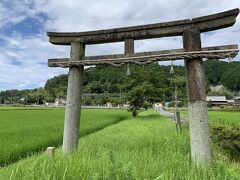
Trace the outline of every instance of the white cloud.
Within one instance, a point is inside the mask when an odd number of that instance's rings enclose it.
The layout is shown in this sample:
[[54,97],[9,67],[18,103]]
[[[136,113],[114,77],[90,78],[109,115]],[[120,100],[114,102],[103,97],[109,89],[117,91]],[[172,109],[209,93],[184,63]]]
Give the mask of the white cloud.
[[196,1],[188,0],[151,0],[147,1],[141,0],[100,0],[102,1],[96,0],[81,1],[69,0],[62,0],[60,4],[58,0],[52,0],[44,7],[44,11],[50,16],[47,26],[48,29],[54,29],[58,31],[81,31],[114,27],[134,25],[149,23],[154,23],[194,17],[223,11],[234,8],[239,7],[240,2],[233,0],[222,1],[216,0],[194,0]]
[[[100,1],[96,0],[80,1],[70,0],[58,2],[57,0],[51,0],[45,7],[45,13],[47,13],[49,18],[45,29],[53,31],[69,31],[71,32],[92,30],[126,26],[144,24],[155,23],[190,18],[216,13],[239,7],[240,5],[240,1],[232,0],[225,0],[221,1],[217,0],[194,0],[196,1],[188,0],[152,0],[148,1],[138,0],[104,0]],[[240,39],[235,37],[240,37],[240,31],[235,31],[238,27],[238,23],[233,27],[222,30],[216,31],[210,34],[206,34],[202,35],[202,42],[203,46],[234,43],[240,44]],[[181,37],[169,38],[149,40],[139,41],[136,42],[136,51],[146,51],[182,47]],[[96,48],[93,46],[88,48],[93,48],[87,51],[90,52],[95,52],[92,54],[109,54],[110,51],[115,52],[117,47],[120,52],[124,50],[121,45],[111,45],[112,48]]]
[[20,88],[25,88],[26,86],[26,84],[22,83],[17,86]]
[[42,7],[47,4],[45,3],[48,1],[44,0],[39,1],[31,0],[11,0],[13,1],[5,0],[1,0],[0,5],[0,28],[3,27],[12,25],[20,23],[25,20],[25,19],[30,17],[33,18],[40,18],[36,15],[41,12],[42,12],[41,6]]
[[[58,47],[54,46],[47,42],[46,37],[41,35],[34,37],[23,38],[22,36],[18,35],[19,36],[7,37],[3,37],[5,44],[4,48],[0,48],[0,67],[1,71],[0,76],[0,84],[9,84],[11,88],[18,88],[22,89],[28,87],[40,87],[44,85],[47,79],[56,75],[60,73],[66,73],[66,69],[56,68],[51,68],[47,67],[47,59],[51,56],[55,57],[62,56],[68,56],[67,52],[70,50],[66,47]],[[26,86],[19,86],[19,84],[23,84]],[[0,89],[4,89],[4,87],[0,86]],[[18,64],[14,63],[18,62]]]

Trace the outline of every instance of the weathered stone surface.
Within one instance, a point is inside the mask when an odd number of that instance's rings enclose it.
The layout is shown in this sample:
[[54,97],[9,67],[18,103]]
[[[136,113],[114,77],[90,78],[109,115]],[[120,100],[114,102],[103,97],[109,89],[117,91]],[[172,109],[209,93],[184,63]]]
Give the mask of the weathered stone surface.
[[[188,99],[190,102],[200,100],[206,100],[205,88],[203,91],[202,87],[205,87],[203,76],[202,67],[202,59],[192,59],[190,60],[185,60],[185,65],[187,78],[188,92]],[[193,51],[197,51],[201,50],[201,44],[200,33],[198,28],[192,28],[184,32],[183,37],[183,42],[184,48],[186,52]]]
[[[190,132],[191,152],[192,160],[202,165],[207,164],[211,162],[211,150],[209,136],[209,132],[207,112],[207,108],[206,95],[204,75],[202,62],[202,58],[195,58],[186,60],[185,61],[185,70],[187,82],[188,106],[189,118]],[[199,51],[201,48],[201,43],[200,30],[196,27],[192,27],[191,29],[187,30],[183,33],[183,43],[185,51]]]
[[239,13],[239,9],[237,8],[235,9],[234,9],[227,11],[215,14],[203,16],[195,18],[192,18],[192,22],[195,23],[200,22],[207,21],[220,18],[224,17],[235,16]]
[[[76,149],[77,149],[78,145],[79,133],[80,124],[81,102],[82,97],[83,75],[83,66],[73,67],[75,66],[71,67],[70,66],[68,77],[67,101],[66,105],[65,116],[64,130],[63,143],[63,152],[66,153],[70,153]],[[82,59],[84,55],[84,45],[78,42],[73,42],[71,45],[71,59],[78,60]]]
[[46,153],[47,155],[52,157],[53,155],[54,157],[55,147],[49,147],[46,149]]
[[134,40],[132,39],[126,39],[125,42],[125,49],[124,50],[125,54],[134,53]]
[[207,113],[207,102],[205,101],[197,101],[193,102],[188,102],[188,110],[189,116],[188,114],[189,122],[191,149],[191,154],[192,160],[200,164],[201,165],[205,165],[211,163],[211,152],[209,134],[208,114]]
[[[121,65],[125,63],[133,63],[138,64],[138,62],[143,62],[150,63],[154,61],[162,61],[177,60],[186,58],[182,55],[185,54],[194,54],[191,52],[185,52],[184,49],[176,49],[172,50],[155,51],[151,52],[131,53],[113,55],[99,56],[91,56],[83,58],[83,61],[76,60],[72,60],[69,58],[65,58],[49,59],[47,64],[51,67],[62,67],[64,68],[74,66],[83,65],[85,66],[101,64],[109,64],[116,65],[120,64]],[[201,57],[210,58],[208,57],[214,58],[212,57],[219,58],[226,58],[230,56],[236,55],[238,52],[238,46],[236,45],[229,45],[225,46],[221,46],[202,48],[202,51],[195,51],[194,53],[195,55],[206,52],[205,55],[201,55]],[[132,49],[131,48],[129,52],[133,52],[133,47]],[[207,51],[208,54],[206,54]]]

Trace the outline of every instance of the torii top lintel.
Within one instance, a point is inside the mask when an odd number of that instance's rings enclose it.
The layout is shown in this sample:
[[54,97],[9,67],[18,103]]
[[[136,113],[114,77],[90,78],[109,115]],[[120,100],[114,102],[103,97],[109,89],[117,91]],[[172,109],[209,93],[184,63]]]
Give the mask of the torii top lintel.
[[94,31],[78,32],[46,32],[49,37],[49,42],[58,45],[70,45],[72,42],[77,41],[81,42],[85,44],[93,44],[113,42],[118,42],[123,41],[126,39],[132,39],[137,40],[144,39],[165,37],[174,36],[181,36],[185,30],[189,29],[193,26],[199,28],[200,32],[206,32],[228,27],[232,26],[236,22],[236,18],[239,13],[239,9],[238,8],[215,14],[189,19],[160,23],[128,27],[118,28],[103,30]]

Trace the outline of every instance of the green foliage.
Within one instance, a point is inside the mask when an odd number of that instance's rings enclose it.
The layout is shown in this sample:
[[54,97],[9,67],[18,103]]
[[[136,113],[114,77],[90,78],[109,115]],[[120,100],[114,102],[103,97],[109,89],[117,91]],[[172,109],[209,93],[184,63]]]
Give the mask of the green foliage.
[[233,68],[227,70],[224,74],[222,78],[222,82],[224,86],[225,86],[230,90],[235,91],[239,91],[240,89],[240,65],[239,65],[235,67],[231,67]]
[[4,98],[2,97],[1,96],[0,104],[4,104],[5,102]]
[[240,112],[240,106],[236,106],[232,107],[224,107],[219,111],[232,112]]
[[92,105],[92,98],[88,96],[84,96],[86,97],[83,97],[83,99],[82,103],[87,106]]
[[136,117],[137,115],[137,111],[143,106],[144,102],[144,95],[145,91],[144,91],[143,87],[139,86],[131,90],[128,94],[128,98],[130,105],[130,110],[132,113],[133,117]]
[[27,98],[24,100],[28,103],[30,103],[43,104],[46,91],[42,88],[38,88],[40,89],[35,89],[29,92],[25,98]]
[[47,80],[47,81],[44,88],[47,92],[48,98],[47,97],[48,102],[52,102],[57,98],[64,98],[66,97],[67,87],[68,78],[67,75],[59,75]]
[[23,103],[26,101],[21,102],[21,98],[26,98],[27,94],[31,91],[29,90],[19,90],[21,91],[15,89],[3,91],[0,92],[1,104],[5,104],[3,103],[8,104],[19,103]]
[[232,160],[240,162],[240,128],[238,127],[230,127],[215,125],[211,125],[211,130],[212,138],[214,141],[216,143],[221,147],[229,154],[232,159]]
[[208,84],[219,85],[217,84],[222,84],[221,82],[222,76],[225,71],[224,67],[226,67],[227,63],[228,62],[225,62],[217,60],[208,60],[203,63],[205,72],[206,75],[207,73],[207,80]]
[[[133,117],[137,115],[137,111],[141,108],[145,108],[146,109],[150,106],[155,102],[164,101],[168,101],[173,99],[173,93],[174,85],[177,84],[181,87],[179,92],[184,92],[185,84],[183,80],[183,76],[184,72],[181,66],[175,66],[176,77],[171,77],[168,75],[170,67],[168,66],[160,66],[156,63],[153,63],[142,67],[134,65],[130,66],[131,72],[131,76],[126,78],[124,85],[123,83],[123,88],[128,90],[127,93],[127,99],[130,104],[130,109],[133,113]],[[179,93],[179,98],[185,99],[184,95],[181,93]]]
[[238,62],[226,62],[215,60],[208,60],[204,62],[204,67],[205,73],[207,76],[207,80],[208,84],[217,85],[222,84],[232,91],[239,91],[240,87],[240,63]]

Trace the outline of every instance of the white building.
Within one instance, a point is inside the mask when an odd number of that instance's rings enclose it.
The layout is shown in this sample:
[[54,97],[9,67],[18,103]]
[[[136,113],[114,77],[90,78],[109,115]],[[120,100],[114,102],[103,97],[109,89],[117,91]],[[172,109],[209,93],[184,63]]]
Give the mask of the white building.
[[223,106],[227,105],[227,101],[225,96],[207,96],[206,98],[208,103],[211,103],[213,107],[214,106]]

